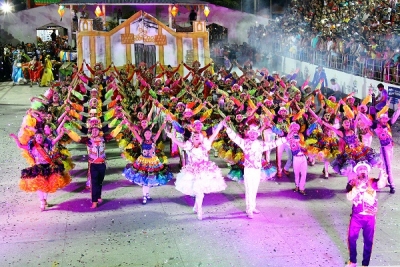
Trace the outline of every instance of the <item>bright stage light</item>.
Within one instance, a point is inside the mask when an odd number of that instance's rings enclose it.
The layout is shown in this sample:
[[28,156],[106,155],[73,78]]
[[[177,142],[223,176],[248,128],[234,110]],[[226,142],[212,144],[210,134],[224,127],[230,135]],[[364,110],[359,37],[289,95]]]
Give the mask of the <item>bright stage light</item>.
[[3,11],[5,13],[10,13],[12,10],[12,5],[6,2],[2,4],[0,8],[2,12]]

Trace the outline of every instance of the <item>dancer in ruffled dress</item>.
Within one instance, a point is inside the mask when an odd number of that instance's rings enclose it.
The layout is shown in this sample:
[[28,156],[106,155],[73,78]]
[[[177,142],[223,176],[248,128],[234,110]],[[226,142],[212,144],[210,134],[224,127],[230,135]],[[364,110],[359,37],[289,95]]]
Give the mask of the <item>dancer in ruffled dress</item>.
[[164,122],[154,137],[150,128],[144,129],[141,136],[134,128],[130,126],[128,121],[126,119],[121,122],[127,124],[130,129],[141,146],[142,154],[133,163],[129,163],[124,170],[123,173],[127,180],[142,186],[143,194],[142,204],[146,204],[147,202],[152,200],[149,193],[150,187],[165,185],[173,178],[173,174],[168,170],[168,166],[161,163],[159,158],[156,155],[156,143],[161,133],[165,126]]
[[62,162],[54,159],[53,154],[53,147],[61,138],[64,133],[62,130],[59,135],[52,140],[45,137],[41,132],[37,132],[31,140],[25,145],[21,144],[16,135],[12,134],[10,135],[15,141],[18,147],[28,151],[30,156],[33,158],[34,165],[30,167],[26,168],[21,171],[21,179],[19,185],[20,189],[27,192],[37,192],[40,202],[40,208],[43,212],[47,204],[47,199],[48,193],[52,193],[59,189],[64,187],[70,183],[71,179],[70,175],[64,171],[64,166]]
[[222,127],[222,123],[220,123],[213,132],[213,134],[208,138],[203,136],[202,133],[197,132],[193,132],[190,139],[188,141],[184,142],[179,141],[175,136],[175,129],[170,133],[167,132],[167,136],[176,144],[187,152],[189,160],[187,165],[182,168],[176,179],[176,189],[186,195],[196,196],[195,204],[192,211],[197,212],[198,219],[202,221],[202,205],[204,197],[204,194],[222,191],[226,188],[226,185],[223,177],[221,171],[215,163],[209,160],[209,156],[208,154],[212,147],[212,144]]
[[371,148],[364,145],[358,138],[354,129],[353,121],[349,119],[344,119],[342,122],[342,127],[339,129],[334,128],[331,124],[321,119],[309,108],[309,113],[316,118],[318,123],[322,125],[335,132],[340,139],[339,145],[341,153],[337,155],[336,159],[331,163],[331,165],[335,172],[345,176],[347,176],[349,182],[357,176],[353,169],[357,163],[361,161],[365,161],[373,167],[377,166],[380,161],[380,155]]

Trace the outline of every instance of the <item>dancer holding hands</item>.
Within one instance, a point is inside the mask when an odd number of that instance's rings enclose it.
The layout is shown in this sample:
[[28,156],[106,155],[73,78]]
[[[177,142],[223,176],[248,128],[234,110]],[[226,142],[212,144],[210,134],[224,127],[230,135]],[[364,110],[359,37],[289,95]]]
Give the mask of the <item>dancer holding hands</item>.
[[[166,132],[168,137],[181,148],[187,152],[189,160],[187,165],[185,165],[177,176],[175,185],[177,190],[187,195],[195,196],[196,198],[193,210],[197,215],[198,219],[202,221],[202,205],[204,197],[204,194],[222,191],[226,188],[226,185],[220,169],[214,162],[210,161],[208,153],[212,147],[213,142],[222,128],[223,123],[219,123],[213,130],[213,134],[208,138],[203,136],[201,132],[192,132],[190,139],[185,142],[180,141],[176,138],[175,129],[173,128],[172,132]],[[193,125],[201,123],[200,121],[195,121]]]
[[252,220],[254,212],[256,214],[261,213],[256,208],[256,199],[258,188],[260,182],[262,165],[261,161],[263,152],[270,150],[287,142],[285,137],[269,142],[262,141],[258,139],[261,133],[260,129],[254,120],[247,122],[248,129],[246,133],[248,137],[242,138],[230,128],[224,119],[223,123],[226,128],[226,132],[231,140],[237,144],[243,151],[244,155],[244,177],[246,205],[246,212],[248,217]]

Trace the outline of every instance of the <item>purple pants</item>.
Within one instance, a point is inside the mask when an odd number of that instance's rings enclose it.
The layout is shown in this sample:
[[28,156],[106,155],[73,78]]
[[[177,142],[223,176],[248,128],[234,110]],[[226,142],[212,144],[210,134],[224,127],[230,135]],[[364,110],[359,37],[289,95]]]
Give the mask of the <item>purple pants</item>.
[[352,214],[351,216],[349,228],[348,233],[348,246],[350,257],[350,261],[353,263],[357,263],[357,241],[361,228],[363,231],[363,238],[364,244],[362,266],[368,266],[370,261],[372,250],[374,234],[376,217],[371,215]]

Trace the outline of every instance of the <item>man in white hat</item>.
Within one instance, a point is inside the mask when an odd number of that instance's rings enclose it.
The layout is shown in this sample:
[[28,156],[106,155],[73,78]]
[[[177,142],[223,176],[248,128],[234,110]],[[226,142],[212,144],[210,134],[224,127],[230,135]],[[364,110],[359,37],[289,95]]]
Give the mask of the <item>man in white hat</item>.
[[357,176],[358,177],[352,180],[347,189],[347,199],[353,202],[350,223],[348,230],[348,238],[349,260],[345,267],[357,267],[357,240],[361,229],[363,230],[364,246],[362,265],[367,266],[369,265],[372,251],[373,241],[376,220],[377,208],[377,197],[376,190],[385,187],[387,182],[387,175],[380,176],[380,180],[367,177],[371,167],[367,162],[358,162],[353,169]]
[[279,138],[275,141],[269,142],[262,141],[258,139],[261,133],[261,131],[255,122],[248,122],[247,138],[242,138],[229,127],[224,119],[223,123],[226,128],[226,132],[231,140],[237,144],[243,151],[244,155],[244,180],[245,188],[246,210],[248,218],[252,219],[254,214],[260,213],[256,208],[256,197],[261,177],[262,157],[263,152],[270,150],[282,144],[287,142],[286,138]]
[[[292,165],[292,155],[291,150],[289,144],[285,142],[285,143],[278,145],[276,153],[277,175],[278,179],[282,177],[282,172],[286,174],[284,175],[289,175],[289,171]],[[282,105],[278,111],[278,115],[274,117],[274,122],[276,127],[279,131],[276,132],[277,136],[280,137],[286,137],[288,133],[290,124],[290,122],[287,109],[283,106]],[[284,151],[286,151],[287,156],[287,160],[285,165],[282,169],[282,156]]]

